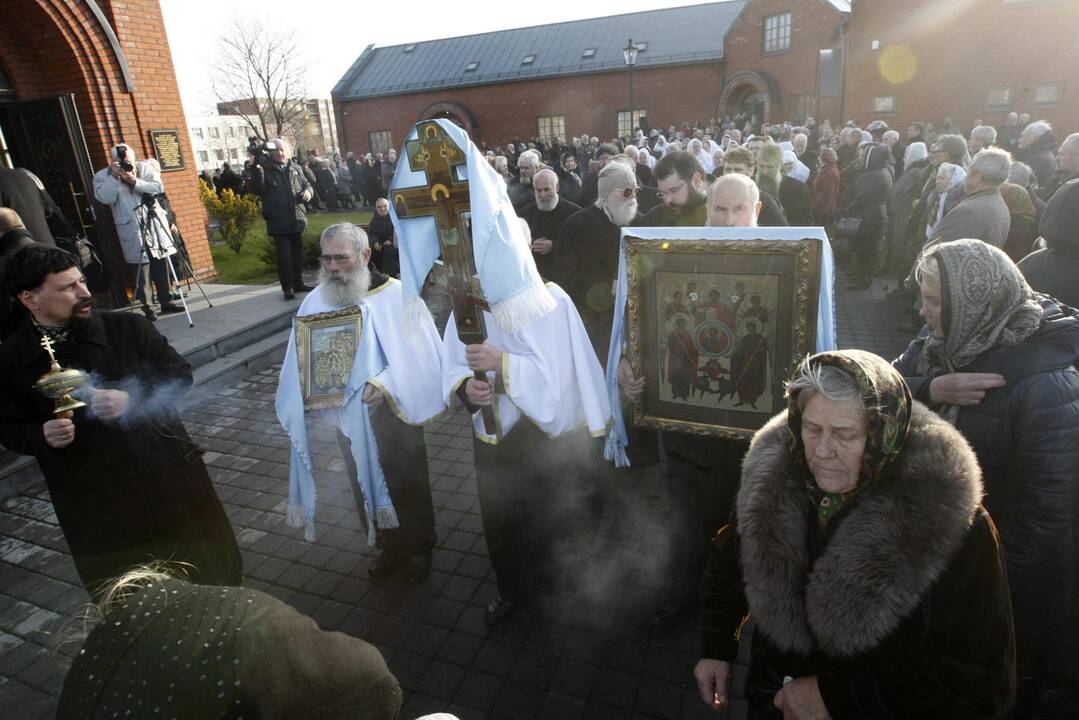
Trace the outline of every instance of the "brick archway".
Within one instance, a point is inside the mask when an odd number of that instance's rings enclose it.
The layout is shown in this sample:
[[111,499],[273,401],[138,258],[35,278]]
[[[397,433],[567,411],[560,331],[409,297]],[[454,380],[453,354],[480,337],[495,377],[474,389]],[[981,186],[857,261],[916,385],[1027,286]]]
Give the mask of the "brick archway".
[[742,102],[752,95],[759,95],[763,108],[759,122],[764,123],[771,122],[773,111],[783,108],[777,82],[765,71],[740,71],[729,78],[724,85],[717,108],[718,117],[733,116],[742,110]]
[[449,101],[443,101],[428,106],[421,114],[419,120],[426,120],[442,118],[448,119],[461,127],[470,135],[478,126],[474,115],[468,107],[460,103]]

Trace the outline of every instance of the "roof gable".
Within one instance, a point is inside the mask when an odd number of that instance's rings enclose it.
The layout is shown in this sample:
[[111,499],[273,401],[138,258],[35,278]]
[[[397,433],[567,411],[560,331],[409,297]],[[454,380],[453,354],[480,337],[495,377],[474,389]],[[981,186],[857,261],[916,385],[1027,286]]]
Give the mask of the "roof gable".
[[622,50],[628,38],[648,46],[638,54],[637,68],[720,60],[723,56],[723,39],[747,0],[720,2],[589,19],[384,47],[368,46],[334,89],[333,94],[339,101],[454,87],[621,70],[625,68]]

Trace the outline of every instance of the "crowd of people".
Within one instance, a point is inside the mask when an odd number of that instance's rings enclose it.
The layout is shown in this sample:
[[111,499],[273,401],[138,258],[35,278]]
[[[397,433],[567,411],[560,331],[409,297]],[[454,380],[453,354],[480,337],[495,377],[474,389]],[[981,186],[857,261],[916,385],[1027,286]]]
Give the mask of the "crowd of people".
[[[417,224],[402,204],[393,222],[387,200],[397,157],[355,159],[300,165],[278,139],[242,189],[258,193],[278,249],[284,295],[307,291],[294,327],[319,318],[361,317],[363,330],[342,359],[325,348],[326,393],[340,395],[333,407],[309,403],[311,359],[294,329],[280,377],[275,412],[291,441],[287,522],[313,541],[317,492],[307,422],[313,414],[334,426],[363,527],[381,551],[368,570],[370,578],[424,582],[437,540],[421,425],[458,407],[472,416],[478,499],[497,589],[484,613],[494,625],[548,594],[583,592],[608,479],[664,463],[670,551],[653,623],[699,612],[702,656],[694,672],[704,703],[715,709],[740,707],[758,718],[1069,718],[1079,711],[1079,417],[1079,303],[1071,277],[1079,251],[1079,133],[1057,142],[1049,124],[1016,116],[997,129],[978,121],[968,135],[915,123],[901,136],[881,121],[834,130],[828,122],[754,128],[755,118],[737,117],[696,127],[640,128],[633,138],[473,145],[459,128],[437,125],[462,150],[472,201],[473,281],[487,298],[484,310],[458,296],[444,333],[439,334],[421,296],[446,228]],[[171,405],[156,419],[132,405],[130,377],[146,392],[163,379],[190,385],[190,369],[142,318],[96,314],[77,264],[60,250],[26,245],[24,231],[5,266],[6,289],[29,315],[12,340],[0,344],[0,443],[39,458],[82,579],[108,607],[107,580],[148,559],[186,560],[202,584],[235,585],[241,573],[236,545],[200,460]],[[784,387],[788,404],[748,441],[631,426],[622,440],[630,469],[612,467],[616,409],[646,392],[616,332],[625,311],[617,295],[622,228],[763,228],[825,226],[855,289],[884,277],[912,300],[910,346],[894,361],[827,342],[791,372]],[[325,647],[320,664],[276,683],[283,704],[304,679],[355,660],[382,716],[392,717],[401,695],[378,654],[358,639],[330,641],[265,597],[230,590],[200,598],[186,585],[151,574],[97,631],[99,644],[129,621],[134,600],[163,592],[236,613],[241,602],[283,614],[282,636]],[[347,197],[376,207],[369,232],[345,222],[322,232],[318,286],[303,286],[293,245],[316,195],[329,207]],[[32,383],[50,364],[37,342],[43,335],[59,345],[62,362],[100,374],[87,411],[58,416]],[[128,452],[123,496],[70,481],[98,463],[102,446]],[[70,708],[115,689],[93,680],[109,667],[80,658],[64,686]],[[172,459],[168,487],[136,482],[146,452]],[[260,649],[243,637],[224,640],[242,669]],[[763,378],[744,373],[731,390],[742,401],[760,395]],[[770,318],[751,297],[733,313],[756,327]],[[142,653],[177,630],[155,619]],[[325,689],[328,708],[360,687],[350,682]],[[228,689],[225,702],[249,702],[244,690]],[[712,313],[731,310],[717,295]]]

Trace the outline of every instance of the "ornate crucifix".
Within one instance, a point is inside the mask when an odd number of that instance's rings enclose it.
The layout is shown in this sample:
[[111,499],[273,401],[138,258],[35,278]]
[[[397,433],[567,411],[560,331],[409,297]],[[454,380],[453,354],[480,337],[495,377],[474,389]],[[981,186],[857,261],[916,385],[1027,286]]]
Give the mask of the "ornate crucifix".
[[[427,185],[419,187],[393,190],[393,202],[398,218],[434,217],[440,245],[446,284],[451,297],[458,336],[465,345],[480,344],[485,340],[486,334],[482,310],[488,309],[476,272],[472,245],[469,183],[465,180],[457,180],[454,175],[455,168],[466,162],[465,154],[436,122],[430,121],[417,124],[417,139],[405,143],[408,160],[411,170],[426,172]],[[486,433],[495,436],[497,429],[492,406],[482,410]],[[476,379],[487,382],[486,374],[477,370]]]

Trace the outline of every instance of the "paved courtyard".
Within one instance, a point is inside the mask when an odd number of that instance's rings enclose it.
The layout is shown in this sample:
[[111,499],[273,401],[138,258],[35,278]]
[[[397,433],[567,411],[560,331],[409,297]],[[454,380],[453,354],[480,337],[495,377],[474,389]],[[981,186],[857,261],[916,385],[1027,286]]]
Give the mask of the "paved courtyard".
[[[379,647],[405,691],[403,719],[444,710],[464,718],[715,718],[698,697],[691,670],[696,660],[696,634],[691,617],[666,628],[649,625],[648,616],[658,600],[668,518],[659,488],[664,469],[620,475],[608,489],[604,517],[586,587],[580,595],[556,597],[491,629],[483,624],[483,609],[495,590],[477,503],[469,424],[459,413],[425,429],[439,540],[430,577],[419,587],[369,582],[366,569],[375,555],[361,531],[333,432],[322,427],[311,434],[320,489],[317,542],[309,543],[285,523],[289,442],[273,416],[277,368],[255,374],[184,412],[185,424],[205,452],[204,459],[231,520],[245,558],[245,585],[266,591],[314,617],[321,627],[365,638]],[[0,718],[51,718],[64,675],[63,654],[49,651],[63,633],[75,627],[88,598],[80,585],[44,486],[5,501],[0,509]],[[908,339],[894,330],[901,306],[888,300],[879,282],[868,291],[838,294],[840,343],[864,348],[892,357]]]

